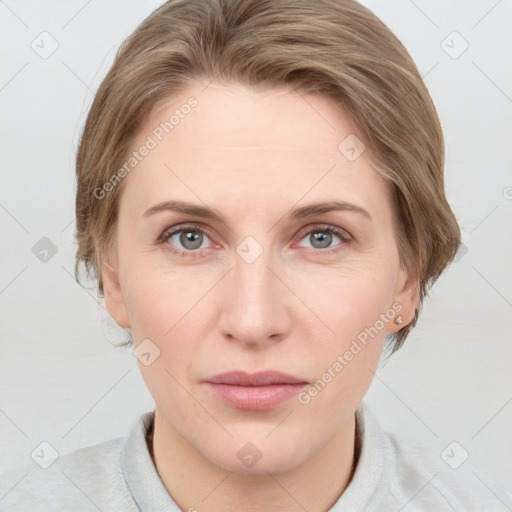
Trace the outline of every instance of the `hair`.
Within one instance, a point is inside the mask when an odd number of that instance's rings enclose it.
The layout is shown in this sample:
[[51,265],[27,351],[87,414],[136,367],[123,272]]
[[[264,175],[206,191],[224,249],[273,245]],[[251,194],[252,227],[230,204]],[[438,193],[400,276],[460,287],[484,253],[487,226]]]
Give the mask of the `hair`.
[[441,125],[431,97],[413,60],[401,42],[375,14],[354,0],[170,0],[149,15],[122,44],[109,71],[99,87],[82,132],[77,153],[76,235],[77,247],[75,277],[80,282],[79,264],[83,262],[88,276],[97,279],[99,296],[104,294],[101,272],[102,263],[114,247],[119,202],[126,180],[119,180],[107,194],[97,192],[123,167],[132,143],[146,119],[165,102],[199,80],[216,80],[256,87],[289,86],[302,94],[317,93],[329,98],[346,113],[373,157],[374,167],[387,181],[392,190],[395,234],[402,267],[417,279],[419,302],[413,320],[392,336],[393,353],[400,348],[416,322],[427,291],[453,259],[461,242],[459,225],[446,199],[444,189],[444,143]]

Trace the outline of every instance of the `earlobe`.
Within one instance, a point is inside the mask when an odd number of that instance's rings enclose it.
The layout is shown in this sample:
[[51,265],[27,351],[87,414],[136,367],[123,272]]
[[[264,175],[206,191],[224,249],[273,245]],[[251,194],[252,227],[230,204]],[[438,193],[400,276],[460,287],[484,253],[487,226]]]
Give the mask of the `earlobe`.
[[399,286],[393,303],[398,303],[402,306],[400,310],[392,323],[388,324],[388,332],[392,333],[396,332],[411,322],[414,318],[419,302],[419,280],[414,276],[407,276],[403,271],[402,277],[399,281]]
[[103,284],[105,307],[120,327],[126,329],[131,327],[125,304],[123,292],[119,280],[117,270],[112,267],[107,262],[102,263],[101,272]]

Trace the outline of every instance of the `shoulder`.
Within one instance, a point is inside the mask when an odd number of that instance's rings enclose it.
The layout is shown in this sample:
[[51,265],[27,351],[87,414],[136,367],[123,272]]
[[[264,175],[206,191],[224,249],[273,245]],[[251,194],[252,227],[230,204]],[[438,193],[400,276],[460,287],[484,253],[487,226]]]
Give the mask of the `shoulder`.
[[352,480],[334,510],[393,512],[405,511],[412,512],[435,512],[471,511],[502,512],[512,509],[512,492],[488,475],[472,466],[463,447],[457,443],[452,443],[440,453],[384,430],[364,401],[356,412],[356,444],[359,448],[359,457]]
[[467,453],[460,444],[454,443],[441,453],[437,453],[408,440],[403,439],[385,431],[383,435],[385,456],[388,466],[390,491],[398,503],[409,503],[410,510],[430,510],[433,505],[438,510],[474,510],[497,511],[512,510],[512,492],[489,476],[473,467],[467,459]]
[[131,495],[126,485],[121,466],[120,457],[126,438],[120,437],[95,445],[79,449],[73,452],[59,457],[46,470],[35,463],[11,469],[0,474],[0,511],[5,512],[13,512],[29,510],[84,510],[97,507],[102,510],[115,510],[123,504],[123,510],[132,510],[129,506]]

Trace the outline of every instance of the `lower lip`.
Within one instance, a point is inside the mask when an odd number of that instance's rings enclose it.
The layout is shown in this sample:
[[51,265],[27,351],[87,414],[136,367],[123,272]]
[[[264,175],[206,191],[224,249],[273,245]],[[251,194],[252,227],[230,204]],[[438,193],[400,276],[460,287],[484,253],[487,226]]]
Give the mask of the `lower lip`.
[[271,409],[294,396],[303,388],[308,385],[307,383],[291,384],[278,384],[263,386],[246,386],[222,384],[206,383],[213,395],[221,401],[236,408],[254,411],[262,411]]

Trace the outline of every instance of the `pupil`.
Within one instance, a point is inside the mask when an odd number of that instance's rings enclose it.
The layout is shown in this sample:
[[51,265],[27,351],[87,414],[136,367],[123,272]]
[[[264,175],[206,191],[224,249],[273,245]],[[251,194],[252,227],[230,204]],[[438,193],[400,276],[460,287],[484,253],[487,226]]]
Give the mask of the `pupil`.
[[[324,248],[329,246],[331,241],[332,235],[328,233],[316,233],[312,235],[315,242],[315,243],[311,244],[316,248]],[[316,242],[319,242],[320,245],[315,245]]]
[[199,237],[203,236],[199,233],[191,231],[182,233],[180,238],[180,242],[188,249],[196,249],[200,247],[202,241]]

